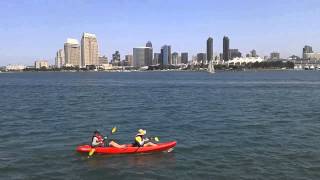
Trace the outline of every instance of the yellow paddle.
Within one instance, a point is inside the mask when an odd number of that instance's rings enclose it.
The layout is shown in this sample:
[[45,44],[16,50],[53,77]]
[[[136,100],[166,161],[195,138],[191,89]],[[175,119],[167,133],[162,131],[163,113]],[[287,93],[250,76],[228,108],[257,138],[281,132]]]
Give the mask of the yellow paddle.
[[[91,157],[94,153],[96,150],[95,148],[92,148],[89,152],[88,156],[89,155],[88,157]],[[114,134],[117,130],[117,129],[116,125],[115,127],[113,127],[110,133],[110,135]],[[104,138],[107,139],[107,137]]]

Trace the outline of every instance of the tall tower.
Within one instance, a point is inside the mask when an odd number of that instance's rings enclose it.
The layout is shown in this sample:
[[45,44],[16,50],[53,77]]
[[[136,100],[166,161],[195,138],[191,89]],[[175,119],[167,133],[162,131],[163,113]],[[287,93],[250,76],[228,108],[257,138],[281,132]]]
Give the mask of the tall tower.
[[223,60],[228,61],[230,59],[229,46],[229,38],[226,36],[224,36],[223,41]]
[[148,49],[147,50],[147,55],[146,64],[147,66],[152,65],[154,65],[153,60],[153,50],[151,41],[149,41],[146,43],[146,47],[150,48]]
[[78,40],[74,39],[68,38],[66,42],[64,44],[64,51],[65,63],[66,65],[77,66],[79,67],[81,65],[80,58],[80,46]]
[[59,49],[56,54],[55,62],[55,66],[58,68],[62,68],[60,67],[64,66],[65,62],[64,52],[63,49]]
[[171,46],[167,45],[163,45],[165,46],[162,46],[161,51],[161,60],[160,64],[163,65],[168,65],[172,63],[171,58]]
[[207,40],[207,62],[209,62],[209,61],[213,60],[213,38],[209,37]]
[[95,34],[85,33],[84,32],[81,41],[81,64],[84,68],[87,65],[98,65],[99,63],[99,55],[98,44],[97,39]]

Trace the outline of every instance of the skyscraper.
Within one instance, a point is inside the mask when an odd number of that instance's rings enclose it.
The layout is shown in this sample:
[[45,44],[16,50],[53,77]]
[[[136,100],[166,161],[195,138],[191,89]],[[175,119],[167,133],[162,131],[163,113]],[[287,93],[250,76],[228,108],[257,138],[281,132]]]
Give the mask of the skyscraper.
[[186,64],[188,63],[188,53],[187,52],[183,52],[182,54],[181,52],[181,63]]
[[209,37],[207,40],[207,62],[209,62],[209,61],[213,60],[213,38]]
[[111,63],[115,66],[120,66],[121,57],[119,51],[115,51],[115,52],[116,53],[112,54],[112,58]]
[[172,64],[175,65],[180,64],[179,61],[179,54],[177,52],[173,52],[175,53],[172,53]]
[[151,65],[152,61],[152,53],[150,57],[150,53],[152,49],[153,48],[147,47],[136,47],[138,48],[133,48],[133,66],[136,67],[148,66]]
[[167,65],[171,64],[171,46],[167,45],[163,45],[165,46],[162,46],[161,51],[161,60],[160,64],[163,65]]
[[81,64],[84,68],[87,65],[98,65],[99,63],[99,55],[98,44],[97,39],[95,34],[85,33],[84,32],[81,41]]
[[303,59],[307,59],[307,53],[313,53],[312,47],[307,45],[305,45],[303,49],[303,51],[302,55]]
[[161,56],[160,58],[161,54],[162,53],[154,53],[153,63],[154,65],[159,64],[160,64],[160,62]]
[[226,36],[224,36],[223,39],[223,60],[228,61],[230,59],[229,46],[229,38]]
[[60,67],[64,66],[65,62],[64,52],[63,49],[59,49],[56,54],[55,61],[55,66],[58,68],[62,68]]
[[150,48],[147,50],[147,60],[145,65],[149,66],[154,64],[152,60],[153,60],[153,50],[151,41],[149,41],[146,43],[146,47]]
[[125,58],[126,63],[127,61],[128,66],[132,66],[133,64],[132,65],[133,60],[133,56],[131,55],[126,55]]
[[81,63],[80,56],[80,46],[78,40],[74,39],[68,38],[66,42],[64,44],[65,64],[69,66],[74,66],[80,67]]

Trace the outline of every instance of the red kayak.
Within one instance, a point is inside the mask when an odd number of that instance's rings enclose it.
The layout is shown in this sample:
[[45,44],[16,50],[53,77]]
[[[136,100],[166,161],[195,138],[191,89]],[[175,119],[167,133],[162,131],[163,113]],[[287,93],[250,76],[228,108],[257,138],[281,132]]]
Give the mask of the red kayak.
[[[167,151],[169,152],[173,150],[173,149],[176,145],[176,141],[171,141],[173,142],[158,143],[157,146],[139,147],[133,147],[132,144],[125,145],[128,146],[124,148],[106,147],[98,147],[94,148],[95,149],[95,153],[104,154],[126,154],[141,153],[145,153],[158,152]],[[90,145],[80,145],[82,146],[78,146],[76,150],[79,152],[82,152],[89,153],[93,148]]]

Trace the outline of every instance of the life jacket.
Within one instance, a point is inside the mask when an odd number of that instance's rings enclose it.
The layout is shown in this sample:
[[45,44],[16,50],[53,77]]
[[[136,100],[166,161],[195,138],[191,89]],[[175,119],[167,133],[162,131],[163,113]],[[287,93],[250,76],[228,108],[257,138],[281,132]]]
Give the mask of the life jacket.
[[[141,141],[143,141],[144,137],[143,139],[143,135],[137,134],[134,139],[134,146],[139,146],[139,147],[144,145],[142,143],[141,145]],[[139,141],[138,139],[140,139],[140,142]]]
[[97,135],[92,136],[92,141],[90,142],[93,142],[93,138],[96,137],[98,140],[98,142],[103,142],[104,140],[104,139],[101,135],[97,134]]

